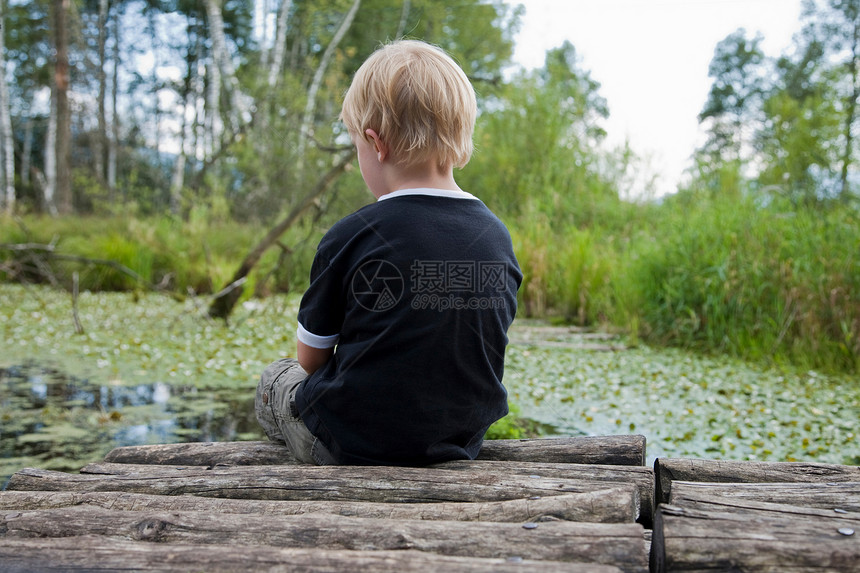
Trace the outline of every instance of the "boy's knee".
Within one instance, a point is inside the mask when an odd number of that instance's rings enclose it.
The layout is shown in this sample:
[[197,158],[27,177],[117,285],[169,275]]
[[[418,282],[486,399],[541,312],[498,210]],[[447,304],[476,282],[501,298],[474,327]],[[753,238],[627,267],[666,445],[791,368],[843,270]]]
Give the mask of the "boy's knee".
[[293,358],[282,358],[268,365],[264,370],[261,376],[261,384],[267,381],[272,382],[284,371],[298,366],[298,361]]

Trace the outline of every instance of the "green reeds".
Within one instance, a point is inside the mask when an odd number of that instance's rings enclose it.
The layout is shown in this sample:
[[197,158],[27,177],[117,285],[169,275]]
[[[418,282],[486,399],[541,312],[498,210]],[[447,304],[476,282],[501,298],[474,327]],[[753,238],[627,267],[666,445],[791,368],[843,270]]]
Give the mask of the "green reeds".
[[735,196],[692,201],[677,197],[654,210],[648,220],[624,230],[552,228],[544,222],[514,228],[512,234],[525,278],[520,295],[525,315],[557,315],[577,323],[621,326],[649,343],[670,345],[805,368],[855,372],[860,370],[860,217],[853,208],[838,206],[813,210],[774,201],[764,204],[754,197]]

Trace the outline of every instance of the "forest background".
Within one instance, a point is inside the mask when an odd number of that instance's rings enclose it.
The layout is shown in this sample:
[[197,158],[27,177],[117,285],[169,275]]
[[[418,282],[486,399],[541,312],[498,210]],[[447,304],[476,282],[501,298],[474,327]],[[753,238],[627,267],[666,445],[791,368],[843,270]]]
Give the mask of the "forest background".
[[785,54],[764,54],[760,38],[740,29],[717,44],[709,72],[714,83],[698,117],[707,136],[681,189],[660,199],[630,196],[630,188],[646,167],[628,146],[607,150],[601,144],[610,107],[570,42],[548,52],[542,68],[518,69],[510,60],[522,8],[500,1],[364,0],[0,0],[0,166],[0,280],[78,290],[157,290],[174,297],[209,297],[208,315],[228,320],[237,302],[305,289],[316,242],[333,222],[372,200],[356,168],[352,149],[336,114],[353,72],[380,42],[404,36],[436,43],[455,56],[476,87],[480,109],[474,158],[456,177],[461,187],[476,194],[508,224],[525,277],[520,293],[520,314],[622,332],[633,342],[676,346],[791,368],[850,373],[860,372],[860,206],[857,144],[860,55],[860,0],[806,0],[801,30]]

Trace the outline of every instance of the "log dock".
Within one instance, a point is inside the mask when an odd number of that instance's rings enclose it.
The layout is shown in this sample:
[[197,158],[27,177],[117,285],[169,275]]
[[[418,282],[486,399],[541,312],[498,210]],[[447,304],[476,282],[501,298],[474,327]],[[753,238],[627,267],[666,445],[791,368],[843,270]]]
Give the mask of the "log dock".
[[486,441],[477,461],[448,462],[426,467],[312,466],[297,464],[284,446],[268,442],[193,443],[122,447],[113,450],[100,462],[87,465],[76,474],[28,468],[15,472],[0,497],[0,571],[336,571],[603,572],[726,571],[739,572],[860,571],[860,467],[800,462],[750,462],[686,459],[657,459],[652,468],[645,465],[645,437],[633,435]]

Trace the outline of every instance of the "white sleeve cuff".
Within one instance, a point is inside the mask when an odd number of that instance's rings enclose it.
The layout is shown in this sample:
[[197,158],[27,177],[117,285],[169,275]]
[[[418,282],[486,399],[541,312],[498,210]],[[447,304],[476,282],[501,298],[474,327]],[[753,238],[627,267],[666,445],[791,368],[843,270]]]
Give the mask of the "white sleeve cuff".
[[321,349],[326,349],[335,347],[339,338],[339,334],[324,336],[313,334],[303,327],[301,323],[298,323],[297,332],[297,337],[299,341],[310,347]]

